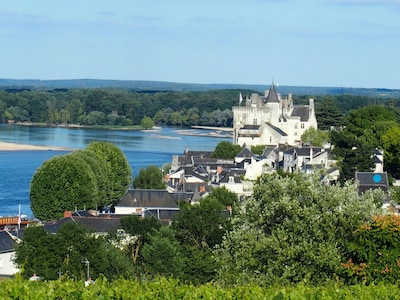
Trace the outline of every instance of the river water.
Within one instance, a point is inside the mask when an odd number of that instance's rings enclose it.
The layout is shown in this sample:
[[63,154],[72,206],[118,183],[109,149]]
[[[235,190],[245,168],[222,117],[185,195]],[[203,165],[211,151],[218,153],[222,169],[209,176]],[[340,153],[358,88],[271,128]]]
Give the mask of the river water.
[[[211,151],[221,140],[231,141],[230,137],[217,137],[197,134],[212,133],[207,130],[182,130],[182,128],[164,127],[154,131],[103,130],[95,129],[44,127],[38,127],[11,125],[0,125],[0,141],[54,147],[62,147],[70,149],[84,149],[91,141],[106,141],[111,142],[120,148],[125,154],[132,168],[133,176],[137,175],[140,169],[152,165],[161,166],[166,163],[170,163],[173,155],[183,153],[185,149]],[[35,171],[45,161],[56,155],[64,155],[70,151],[52,151],[0,151],[0,216],[17,215],[20,205],[21,213],[33,218],[30,207],[29,194],[30,182]]]

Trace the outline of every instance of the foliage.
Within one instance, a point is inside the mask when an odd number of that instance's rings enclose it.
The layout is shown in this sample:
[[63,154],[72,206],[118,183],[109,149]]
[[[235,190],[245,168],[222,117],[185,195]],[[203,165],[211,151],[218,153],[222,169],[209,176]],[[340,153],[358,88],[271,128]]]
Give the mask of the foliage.
[[17,92],[0,91],[0,123],[12,120],[19,122],[40,122],[50,124],[68,124],[73,123],[87,126],[98,125],[108,125],[117,126],[140,125],[144,117],[149,117],[155,122],[171,125],[182,125],[186,126],[197,125],[220,126],[232,127],[232,113],[231,108],[236,102],[238,90],[218,90],[199,92],[176,91],[178,92],[151,91],[141,92],[118,89],[107,89],[93,88],[91,89],[65,89],[42,91],[36,90]]
[[339,132],[331,131],[331,140],[334,147],[334,152],[341,160],[341,182],[354,177],[354,171],[370,171],[373,167],[372,155],[375,148],[384,150],[385,161],[384,168],[390,174],[395,177],[399,175],[400,162],[397,158],[398,150],[397,143],[399,130],[400,114],[399,110],[394,107],[374,106],[364,107],[351,111],[344,122],[345,127],[343,131]]
[[229,159],[233,159],[241,150],[241,146],[239,145],[235,145],[230,142],[226,141],[222,141],[217,144],[217,145],[212,155],[213,158]]
[[166,184],[164,180],[163,179],[163,175],[162,171],[159,167],[152,165],[151,165],[146,168],[141,168],[138,175],[134,178],[133,184],[134,188],[139,189],[165,189]]
[[21,244],[17,245],[15,262],[22,268],[22,275],[27,279],[35,273],[42,278],[46,280],[53,280],[62,275],[77,279],[84,279],[87,275],[86,265],[82,262],[86,259],[90,262],[89,269],[91,277],[96,278],[103,274],[110,279],[114,279],[120,276],[130,276],[131,266],[129,259],[102,238],[97,238],[89,234],[89,232],[73,222],[66,222],[61,227],[56,235],[46,232],[42,226],[32,227],[26,228]]
[[107,165],[105,159],[97,153],[93,151],[87,150],[78,150],[71,153],[71,155],[80,157],[85,161],[92,170],[93,174],[94,174],[97,188],[97,194],[98,192],[96,206],[104,206],[110,204],[110,196],[112,192],[111,189],[111,182],[109,181]]
[[310,144],[314,146],[321,147],[326,143],[329,141],[329,134],[325,131],[320,130],[313,127],[309,127],[311,128],[306,129],[302,135],[301,137],[301,141],[306,144]]
[[337,185],[327,186],[321,184],[318,175],[311,177],[304,174],[297,173],[290,177],[282,177],[276,174],[262,176],[258,180],[254,188],[253,196],[243,201],[239,215],[233,219],[233,229],[225,235],[222,244],[216,252],[216,256],[222,267],[219,273],[221,281],[228,284],[239,284],[247,282],[253,282],[260,285],[279,284],[287,284],[305,282],[318,284],[334,278],[335,274],[339,274],[341,270],[340,264],[345,256],[348,243],[351,233],[362,223],[369,220],[378,210],[376,200],[383,201],[383,194],[377,191],[364,194],[360,200],[357,186],[347,183],[342,187]]
[[121,197],[125,194],[128,189],[131,182],[132,171],[128,161],[122,150],[112,143],[100,141],[92,142],[86,147],[86,150],[95,152],[96,153],[105,160],[105,163],[107,167],[107,172],[108,180],[111,186],[111,192],[108,199],[109,203],[117,204]]
[[355,137],[343,131],[332,131],[330,135],[332,143],[334,146],[333,153],[337,156],[339,160],[340,172],[340,177],[339,179],[342,184],[346,181],[353,179],[356,171],[365,172],[369,172],[373,170],[374,166],[374,162],[372,158],[374,150],[375,149],[364,143]]
[[329,130],[333,127],[338,127],[343,125],[344,116],[335,103],[334,99],[331,97],[324,97],[321,102],[316,101],[316,117],[318,122],[318,126],[320,130]]
[[216,187],[212,188],[211,194],[207,197],[209,198],[213,198],[215,199],[226,208],[228,206],[234,206],[238,204],[238,198],[237,194],[229,190],[224,186],[222,187]]
[[[141,251],[144,245],[150,241],[149,234],[153,233],[161,229],[161,223],[158,219],[154,217],[146,218],[142,218],[138,216],[134,215],[130,215],[121,217],[121,226],[124,231],[131,236],[136,237],[132,243],[126,245],[125,252],[128,253],[132,261],[137,265],[143,261],[143,258],[141,254]],[[140,265],[137,269],[141,270]],[[112,240],[115,237],[111,237]]]
[[225,189],[219,189],[214,189],[210,195],[194,204],[182,203],[179,210],[174,217],[172,228],[175,232],[176,237],[182,247],[181,250],[185,257],[185,262],[183,271],[185,280],[194,284],[202,284],[213,280],[216,276],[216,270],[219,268],[212,250],[216,245],[221,243],[223,235],[230,229],[230,222],[229,215],[222,212],[226,206],[225,202],[230,204],[237,203],[231,201],[237,201],[237,195],[233,195],[235,199],[232,199],[230,192]]
[[91,167],[87,162],[77,155],[67,154],[68,155],[57,156],[45,161],[41,167],[37,169],[31,181],[30,196],[32,211],[36,217],[42,220],[47,220],[58,219],[62,216],[64,211],[71,210],[75,210],[77,207],[82,208],[95,208],[98,200],[98,194],[95,176]]
[[341,265],[346,269],[348,277],[348,282],[353,283],[361,282],[367,284],[383,282],[390,283],[399,283],[400,273],[400,216],[391,214],[387,215],[378,215],[373,217],[372,221],[362,224],[353,234],[353,239],[350,247],[351,255],[348,261]]
[[128,188],[131,178],[131,168],[125,156],[121,150],[113,144],[105,142],[91,142],[85,150],[73,152],[66,155],[56,156],[44,162],[42,166],[37,169],[31,180],[30,193],[31,207],[32,211],[36,217],[42,220],[49,220],[58,219],[63,216],[64,211],[78,208],[93,209],[100,206],[116,204]]
[[251,152],[256,155],[262,155],[264,151],[265,147],[265,145],[252,145],[251,148]]
[[143,262],[143,267],[146,273],[152,276],[160,275],[163,276],[168,277],[172,276],[178,278],[182,277],[182,269],[184,265],[184,260],[182,256],[180,245],[175,237],[174,232],[170,227],[162,227],[161,229],[148,234],[148,242],[144,245],[142,250]]
[[182,203],[179,211],[174,217],[172,226],[176,233],[177,239],[183,244],[193,245],[200,248],[210,249],[221,242],[224,234],[229,223],[229,219],[221,213],[224,207],[219,201],[212,197],[207,197],[202,199],[199,204],[194,204]]
[[66,278],[53,281],[29,281],[18,278],[0,281],[0,287],[4,299],[28,299],[32,300],[53,299],[80,299],[84,300],[95,299],[188,299],[258,299],[351,299],[373,300],[378,299],[398,299],[400,295],[399,285],[361,285],[345,286],[337,283],[321,286],[313,286],[301,284],[293,286],[277,286],[263,287],[250,283],[225,288],[215,284],[207,284],[196,286],[189,284],[185,284],[174,278],[157,278],[153,280],[129,280],[121,278],[110,282],[105,277],[100,277],[92,284],[86,287],[82,281],[76,281]]
[[384,162],[385,168],[393,177],[398,178],[400,177],[400,125],[395,125],[387,130],[381,137],[382,147],[384,154]]
[[141,120],[141,127],[144,129],[152,129],[154,125],[154,121],[150,117],[146,116]]

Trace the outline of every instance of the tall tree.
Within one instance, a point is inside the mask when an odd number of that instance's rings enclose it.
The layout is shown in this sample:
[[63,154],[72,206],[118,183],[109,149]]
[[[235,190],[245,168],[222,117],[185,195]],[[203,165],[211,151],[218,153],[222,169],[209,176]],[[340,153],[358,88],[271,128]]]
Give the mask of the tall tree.
[[332,98],[323,98],[321,102],[316,102],[316,116],[318,123],[319,129],[324,130],[330,130],[332,126],[335,127],[342,126],[344,123],[344,115],[340,111]]
[[38,218],[42,220],[51,220],[58,219],[63,216],[63,212],[68,210],[95,208],[98,200],[98,196],[96,178],[90,165],[83,159],[76,155],[66,154],[68,155],[57,156],[45,161],[43,165],[37,169],[31,181],[30,193],[31,207],[33,214]]
[[108,175],[108,179],[111,185],[111,192],[109,196],[109,204],[116,204],[125,193],[128,189],[132,179],[132,171],[129,163],[125,155],[122,150],[112,143],[100,141],[95,142],[91,142],[86,148],[86,150],[95,152],[104,160],[108,170],[107,175]]
[[383,194],[378,191],[364,194],[360,202],[357,186],[347,183],[342,187],[337,185],[331,186],[322,185],[318,176],[310,177],[301,173],[288,177],[282,177],[276,174],[261,176],[255,185],[253,196],[243,201],[240,212],[234,219],[233,229],[225,235],[224,239],[216,254],[217,259],[221,265],[219,275],[222,282],[229,284],[237,284],[251,282],[262,285],[300,283],[298,282],[319,283],[331,279],[341,271],[341,263],[347,253],[348,242],[352,233],[359,225],[368,220],[378,211],[379,201],[383,201]]
[[156,166],[152,165],[151,165],[146,168],[144,168],[140,169],[139,173],[134,179],[133,184],[134,188],[139,189],[164,189],[166,185],[165,181],[163,179],[163,174],[160,168]]

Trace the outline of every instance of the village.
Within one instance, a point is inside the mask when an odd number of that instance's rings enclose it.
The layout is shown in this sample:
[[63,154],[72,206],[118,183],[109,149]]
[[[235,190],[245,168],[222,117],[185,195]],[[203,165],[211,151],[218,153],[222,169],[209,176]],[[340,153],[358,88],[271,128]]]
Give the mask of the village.
[[[236,194],[239,201],[252,195],[254,182],[261,176],[282,170],[290,173],[321,174],[321,183],[327,185],[337,183],[339,175],[339,169],[331,154],[331,144],[320,147],[302,143],[301,136],[308,129],[312,127],[317,128],[314,105],[314,100],[310,99],[308,105],[296,106],[290,94],[284,98],[276,91],[274,84],[263,95],[253,94],[244,100],[240,93],[239,105],[233,107],[233,144],[241,145],[241,151],[232,159],[223,159],[213,158],[213,151],[193,151],[184,148],[182,155],[173,155],[169,172],[162,175],[167,187],[161,190],[130,188],[113,209],[95,210],[85,210],[65,211],[63,219],[40,223],[49,233],[56,233],[62,225],[68,222],[74,222],[94,231],[99,235],[105,235],[110,232],[116,232],[121,227],[120,220],[121,216],[134,215],[144,218],[155,217],[165,225],[171,224],[175,214],[179,211],[180,203],[185,202],[195,205],[210,194],[213,188],[220,187]],[[15,243],[19,242],[25,227],[31,224],[29,220],[19,217],[0,218],[0,277],[9,277],[14,275],[20,270],[13,264],[13,256],[15,252]],[[374,154],[375,170],[368,172],[356,172],[355,177],[359,185],[359,192],[362,193],[369,189],[380,189],[387,193],[389,185],[387,173],[383,171],[384,154],[382,150],[376,149]],[[263,154],[254,154],[251,150],[251,146],[265,145]],[[228,206],[225,212],[230,213],[233,208]]]

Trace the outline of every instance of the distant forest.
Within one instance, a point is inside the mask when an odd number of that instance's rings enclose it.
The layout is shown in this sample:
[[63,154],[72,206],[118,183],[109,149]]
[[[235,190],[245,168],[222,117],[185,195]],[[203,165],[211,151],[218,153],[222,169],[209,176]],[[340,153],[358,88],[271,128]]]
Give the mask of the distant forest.
[[[207,126],[232,127],[232,106],[238,105],[239,93],[245,97],[256,91],[251,90],[225,89],[201,91],[130,91],[125,89],[89,88],[68,89],[64,88],[42,89],[21,88],[5,88],[0,91],[0,123],[17,122],[25,122],[44,123],[49,125],[70,124],[77,124],[85,126],[123,126],[140,125],[143,117],[150,117],[157,124],[184,126],[200,125]],[[364,96],[347,94],[314,96],[310,95],[299,95],[293,94],[294,104],[307,104],[310,97],[315,98],[317,119],[323,128],[327,114],[333,109],[337,119],[337,114],[345,115],[350,111],[368,105],[388,105],[396,107],[400,106],[400,98],[373,96]]]

